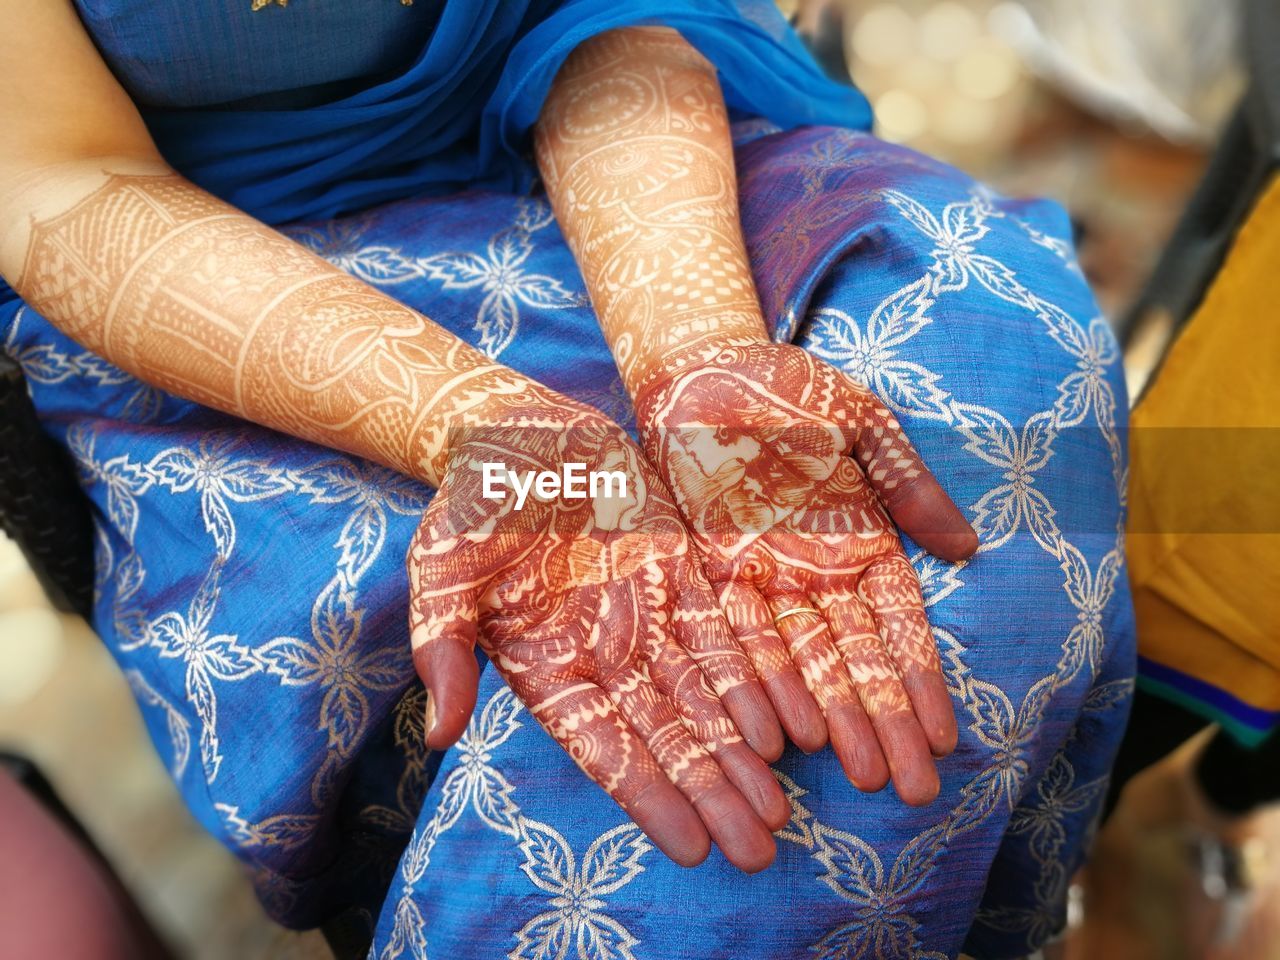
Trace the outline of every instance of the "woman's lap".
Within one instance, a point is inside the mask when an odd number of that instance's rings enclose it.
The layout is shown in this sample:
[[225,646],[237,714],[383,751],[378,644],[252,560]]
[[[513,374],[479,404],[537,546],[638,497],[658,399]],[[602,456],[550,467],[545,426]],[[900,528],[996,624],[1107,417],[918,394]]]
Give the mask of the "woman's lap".
[[[667,863],[537,727],[489,670],[468,738],[441,758],[420,748],[421,690],[411,683],[401,556],[429,491],[376,469],[140,389],[54,334],[31,312],[0,312],[52,431],[67,435],[101,515],[99,628],[134,684],[156,741],[197,815],[255,868],[273,913],[293,923],[314,923],[344,904],[374,911],[394,866],[374,945],[377,956],[446,956],[560,956],[662,957],[935,956],[968,947],[979,955],[1016,956],[1052,929],[1123,723],[1132,671],[1132,626],[1117,552],[1123,397],[1113,346],[1070,257],[1063,216],[1049,205],[1002,202],[943,166],[853,132],[813,129],[755,140],[739,149],[744,224],[766,307],[784,335],[871,384],[899,413],[924,457],[980,529],[984,549],[966,565],[943,565],[908,547],[921,575],[961,721],[960,749],[941,764],[942,796],[924,811],[851,788],[831,754],[788,753],[776,766],[796,810],[772,869],[754,878],[735,873],[718,855],[691,872]],[[295,237],[524,371],[627,422],[631,413],[574,267],[544,203],[480,194],[397,204],[337,223],[294,228]]]

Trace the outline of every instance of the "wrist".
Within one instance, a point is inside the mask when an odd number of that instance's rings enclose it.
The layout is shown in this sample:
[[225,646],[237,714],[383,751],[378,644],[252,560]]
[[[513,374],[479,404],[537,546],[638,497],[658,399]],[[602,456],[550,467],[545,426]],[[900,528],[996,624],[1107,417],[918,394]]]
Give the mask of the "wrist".
[[717,349],[727,346],[770,342],[769,332],[759,306],[753,302],[749,304],[723,304],[691,311],[650,310],[643,323],[627,317],[606,316],[602,324],[609,339],[628,393],[635,400],[643,386],[655,375],[682,363],[691,350],[705,350],[713,357]]
[[632,393],[638,425],[642,430],[649,426],[661,426],[663,418],[661,411],[670,409],[669,398],[679,390],[681,380],[690,374],[710,366],[738,366],[745,351],[751,351],[755,348],[773,346],[766,334],[741,336],[714,336],[683,344],[656,358],[636,381]]
[[431,462],[434,474],[441,480],[452,464],[474,456],[493,456],[495,451],[507,450],[518,459],[538,460],[548,458],[563,445],[564,438],[556,435],[570,428],[580,431],[593,422],[622,434],[622,430],[597,411],[507,367],[494,365],[449,394],[450,408],[441,434],[442,442]]
[[410,431],[407,474],[434,487],[439,487],[452,462],[468,442],[513,422],[520,411],[529,409],[534,403],[539,384],[507,367],[489,362],[474,362],[461,367],[444,388],[427,389],[419,416]]

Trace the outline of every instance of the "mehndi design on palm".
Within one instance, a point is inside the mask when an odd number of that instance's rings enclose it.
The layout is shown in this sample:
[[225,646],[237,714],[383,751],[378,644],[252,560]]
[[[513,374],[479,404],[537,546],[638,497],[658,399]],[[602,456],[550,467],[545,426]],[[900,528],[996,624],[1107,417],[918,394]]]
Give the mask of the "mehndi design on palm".
[[[455,439],[446,476],[409,551],[414,658],[433,696],[428,744],[440,749],[461,734],[474,706],[477,667],[472,648],[476,641],[530,711],[588,775],[607,791],[673,859],[688,865],[700,861],[708,846],[701,820],[730,859],[746,870],[760,869],[772,859],[773,844],[763,823],[776,830],[788,819],[789,807],[767,767],[739,735],[737,724],[776,753],[781,749],[781,730],[691,551],[686,530],[662,482],[624,431],[592,409],[537,387],[522,396],[502,398],[502,405]],[[483,464],[499,462],[514,472],[559,471],[563,464],[584,464],[587,471],[621,472],[628,479],[626,494],[575,499],[529,497],[518,510],[515,497],[485,498]]]
[[928,549],[945,558],[958,559],[971,553],[976,539],[962,516],[926,469],[891,413],[860,385],[797,347],[763,342],[718,347],[703,345],[672,355],[641,384],[636,407],[646,452],[673,491],[731,624],[746,648],[789,733],[804,749],[819,749],[827,732],[851,780],[862,789],[879,790],[891,776],[904,800],[927,804],[936,793],[939,781],[928,756],[945,754],[955,746],[956,726],[917,580],[886,509]]

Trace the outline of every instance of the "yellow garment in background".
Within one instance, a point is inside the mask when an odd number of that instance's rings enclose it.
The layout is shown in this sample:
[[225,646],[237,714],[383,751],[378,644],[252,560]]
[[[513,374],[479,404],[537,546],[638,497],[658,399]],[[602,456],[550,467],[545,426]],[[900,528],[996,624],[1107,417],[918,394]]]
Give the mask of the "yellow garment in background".
[[1280,176],[1272,180],[1234,242],[1202,305],[1172,346],[1154,382],[1132,414],[1128,558],[1138,626],[1140,656],[1151,663],[1212,685],[1241,703],[1236,710],[1186,692],[1196,684],[1181,685],[1173,697],[1200,706],[1247,739],[1261,734],[1280,711]]

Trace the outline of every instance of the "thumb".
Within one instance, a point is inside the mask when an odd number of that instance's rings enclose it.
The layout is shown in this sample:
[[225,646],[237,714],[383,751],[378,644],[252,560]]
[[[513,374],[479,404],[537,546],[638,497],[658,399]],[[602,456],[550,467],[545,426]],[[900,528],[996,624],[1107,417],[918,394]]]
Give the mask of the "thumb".
[[475,609],[472,603],[469,615],[462,615],[452,603],[453,612],[435,616],[430,614],[413,628],[411,638],[414,666],[428,693],[425,723],[425,742],[430,749],[442,750],[455,743],[465,730],[476,704],[479,673],[479,667],[473,650],[475,637]]
[[428,692],[425,722],[425,741],[430,749],[444,749],[456,742],[465,730],[476,703],[479,672],[473,649],[477,638],[478,602],[481,592],[478,581],[459,582],[457,563],[441,562],[449,553],[447,543],[438,543],[421,528],[405,557],[410,589],[409,615],[413,664]]
[[868,392],[858,386],[859,400],[854,403],[850,426],[852,454],[898,527],[930,553],[944,560],[955,562],[971,556],[978,547],[977,535],[963,514],[925,465],[894,415]]

